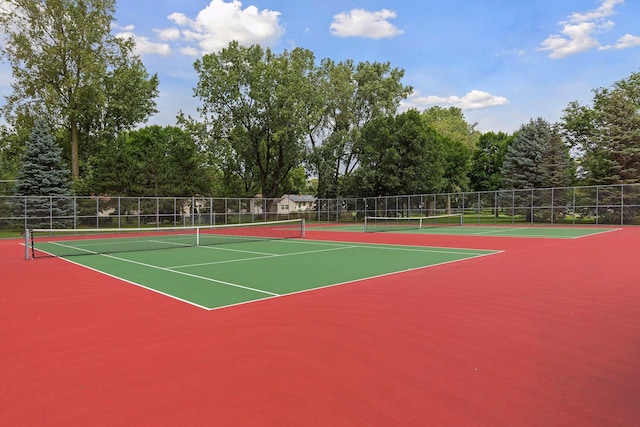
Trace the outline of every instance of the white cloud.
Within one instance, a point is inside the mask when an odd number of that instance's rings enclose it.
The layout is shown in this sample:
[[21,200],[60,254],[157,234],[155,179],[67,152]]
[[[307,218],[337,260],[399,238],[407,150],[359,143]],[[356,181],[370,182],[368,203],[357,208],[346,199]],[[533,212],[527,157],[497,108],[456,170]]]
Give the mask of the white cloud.
[[638,46],[640,46],[640,36],[634,36],[630,34],[625,34],[624,36],[619,39],[615,46],[616,49],[624,49],[633,47]]
[[597,28],[597,24],[590,22],[583,22],[575,24],[565,24],[561,35],[553,35],[547,38],[542,44],[541,50],[550,51],[550,57],[556,59],[565,57],[594,48],[600,47],[600,43],[591,35]]
[[596,37],[600,33],[611,31],[615,26],[614,22],[606,18],[615,14],[615,7],[619,4],[623,4],[625,0],[601,0],[600,6],[595,10],[584,12],[573,12],[566,21],[559,22],[562,26],[561,34],[552,35],[543,41],[539,50],[550,52],[549,56],[554,59],[563,58],[585,51],[596,48],[600,50],[606,50],[614,47],[619,49],[636,46],[635,36],[627,35],[620,39],[615,46],[602,45]]
[[432,96],[420,96],[419,92],[415,92],[403,103],[403,107],[408,108],[424,109],[434,105],[458,107],[463,110],[471,110],[499,106],[509,103],[508,99],[504,97],[493,95],[487,92],[479,90],[472,90],[462,97],[456,96],[451,96],[445,97],[430,95]]
[[197,48],[188,46],[180,49],[180,52],[184,55],[188,56],[197,57],[200,55],[201,51]]
[[332,34],[341,37],[362,37],[376,39],[389,38],[394,37],[404,32],[387,21],[397,17],[396,12],[385,9],[379,11],[373,12],[360,9],[355,9],[348,12],[341,13],[334,16],[333,21],[330,26]]
[[595,10],[583,13],[574,13],[570,15],[570,22],[586,22],[604,19],[616,13],[614,9],[616,5],[624,3],[624,0],[603,0],[603,1],[599,8]]
[[[179,30],[183,40],[196,43],[201,53],[209,53],[216,52],[228,46],[231,41],[236,40],[243,45],[259,44],[264,45],[273,45],[284,34],[284,30],[279,21],[280,17],[280,12],[265,9],[261,11],[254,6],[249,6],[243,9],[241,1],[235,0],[228,3],[223,0],[212,0],[208,6],[199,12],[197,16],[193,19],[181,13],[176,12],[167,17],[178,27],[165,30],[158,30],[158,33],[177,40],[175,31]],[[195,52],[193,47],[182,48],[183,53],[191,55]]]
[[153,30],[158,34],[158,36],[161,40],[168,41],[172,41],[179,40],[181,34],[179,29],[175,28],[169,28],[165,29],[157,29]]
[[133,25],[121,26],[115,23],[112,23],[111,27],[113,28],[111,29],[119,30],[123,32],[132,32],[135,28],[135,26]]
[[170,46],[165,43],[156,43],[151,41],[148,37],[137,35],[132,32],[128,32],[120,32],[116,34],[116,38],[117,37],[125,39],[132,38],[135,42],[135,50],[138,55],[153,54],[157,55],[166,56],[170,55],[172,51]]

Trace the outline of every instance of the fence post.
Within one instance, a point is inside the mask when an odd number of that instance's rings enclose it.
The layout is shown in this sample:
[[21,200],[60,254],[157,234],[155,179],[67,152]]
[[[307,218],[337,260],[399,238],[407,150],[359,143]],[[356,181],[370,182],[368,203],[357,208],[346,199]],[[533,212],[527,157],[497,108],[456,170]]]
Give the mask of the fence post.
[[599,188],[600,187],[596,186],[596,225],[599,225]]
[[29,251],[29,247],[30,247],[29,243],[30,237],[29,239],[30,234],[30,230],[27,228],[26,227],[24,233],[25,239],[24,243],[25,251],[25,260],[29,260],[30,258]]
[[572,202],[573,220],[573,225],[575,225],[576,221],[577,212],[576,211],[576,189],[574,186],[572,193]]
[[552,188],[551,191],[551,225],[554,225],[554,188]]

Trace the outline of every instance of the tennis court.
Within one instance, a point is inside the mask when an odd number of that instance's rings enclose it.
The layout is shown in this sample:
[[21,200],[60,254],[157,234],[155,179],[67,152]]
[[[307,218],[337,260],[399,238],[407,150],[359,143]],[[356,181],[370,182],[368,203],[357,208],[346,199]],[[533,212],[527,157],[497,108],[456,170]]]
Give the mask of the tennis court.
[[66,258],[78,264],[205,309],[213,309],[292,294],[330,286],[488,255],[497,252],[487,250],[348,243],[304,240],[300,221],[283,221],[274,223],[254,224],[238,227],[211,227],[187,229],[182,228],[159,230],[118,232],[102,231],[99,236],[88,234],[53,236],[51,230],[41,230],[45,236],[34,241],[33,250],[43,254]]
[[364,225],[360,224],[347,224],[320,226],[313,229],[320,230],[354,232],[388,232],[410,234],[421,234],[471,236],[491,236],[564,239],[575,239],[618,230],[620,228],[591,226],[587,227],[567,226],[533,226],[529,224],[516,225],[512,224],[497,225],[464,224],[460,213],[425,217],[366,217]]
[[[32,241],[35,260],[25,260],[25,239],[0,240],[0,332],[4,345],[0,349],[0,425],[318,425],[465,425],[570,426],[638,425],[640,307],[638,275],[640,227],[590,228],[582,238],[512,237],[490,234],[438,234],[399,229],[389,232],[337,231],[315,226],[303,228],[296,222],[269,226],[159,230],[104,231],[99,235],[78,230],[72,234],[36,233]],[[464,226],[438,228],[444,232],[477,227]]]

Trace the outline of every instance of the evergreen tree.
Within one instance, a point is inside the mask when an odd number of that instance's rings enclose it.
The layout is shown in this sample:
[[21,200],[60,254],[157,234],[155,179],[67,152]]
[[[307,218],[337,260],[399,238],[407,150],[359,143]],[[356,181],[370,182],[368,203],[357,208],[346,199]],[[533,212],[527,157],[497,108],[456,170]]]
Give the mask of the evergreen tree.
[[501,170],[503,177],[503,187],[506,189],[528,189],[544,187],[542,176],[542,168],[544,156],[547,150],[547,143],[551,133],[551,128],[548,122],[541,118],[537,118],[522,126],[518,131],[513,142],[508,149]]
[[572,162],[567,145],[565,144],[557,127],[553,127],[549,135],[546,148],[541,166],[541,180],[543,187],[563,187],[572,184],[573,178],[575,174],[575,169]]
[[[536,189],[567,186],[570,182],[572,170],[568,149],[564,144],[557,130],[541,117],[522,126],[516,134],[513,142],[508,148],[501,170],[503,177],[503,188],[508,189]],[[552,203],[550,192],[536,192],[535,206],[548,206]],[[517,206],[531,206],[531,200],[529,194],[515,193],[515,202]],[[553,205],[562,206],[563,201],[554,197]],[[526,219],[532,219],[532,210],[526,210]]]
[[640,182],[640,92],[640,72],[635,72],[625,79],[615,82],[611,88],[599,88],[594,90],[592,106],[582,105],[575,100],[564,110],[563,123],[564,136],[571,143],[580,163],[581,171],[585,184],[631,184]]
[[69,215],[71,200],[67,197],[72,194],[72,188],[70,172],[66,167],[62,159],[62,149],[56,142],[46,121],[40,118],[35,121],[33,129],[27,141],[25,150],[21,158],[20,168],[17,179],[16,196],[28,196],[26,206],[21,198],[18,208],[21,215],[26,214],[29,219],[29,227],[54,227],[63,225],[63,217]]

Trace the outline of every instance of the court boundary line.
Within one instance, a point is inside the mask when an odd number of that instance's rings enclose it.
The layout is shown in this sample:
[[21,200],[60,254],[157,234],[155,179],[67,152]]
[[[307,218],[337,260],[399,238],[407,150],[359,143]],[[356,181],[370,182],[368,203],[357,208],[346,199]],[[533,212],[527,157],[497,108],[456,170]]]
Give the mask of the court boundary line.
[[205,309],[208,311],[214,311],[240,305],[265,301],[295,295],[341,286],[379,278],[391,276],[397,274],[402,274],[414,271],[460,262],[466,261],[478,258],[504,253],[505,251],[501,250],[496,252],[487,253],[455,260],[445,261],[425,266],[417,267],[371,276],[351,280],[303,290],[287,293],[265,298],[252,300],[234,304],[210,308]]
[[[123,258],[111,255],[92,252],[91,254],[148,267],[220,284],[244,289],[264,294],[268,296],[215,307],[207,307],[202,305],[156,289],[71,260],[67,258],[54,256],[54,259],[61,259],[70,263],[144,289],[207,311],[211,311],[293,295],[339,286],[385,277],[438,266],[460,262],[497,254],[504,253],[504,250],[477,249],[476,251],[483,251],[487,252],[458,259],[428,265],[390,272],[312,288],[280,294],[260,290],[245,286],[170,269]],[[346,246],[335,249],[364,247],[374,247],[379,246],[383,249],[395,249],[388,246],[396,246],[419,252],[422,246],[366,243],[350,245],[346,242],[313,240],[294,240],[299,243],[320,244],[342,244]],[[435,253],[442,253],[454,255],[470,255],[463,252],[450,252],[430,250],[422,250],[422,252]],[[455,249],[451,248],[424,247],[432,249]],[[286,242],[286,240],[276,240],[275,242]],[[302,255],[313,251],[297,253]],[[48,253],[48,252],[40,250],[41,252]]]
[[[280,295],[275,293],[228,282],[215,279],[209,278],[175,270],[171,270],[165,267],[158,266],[115,256],[110,254],[93,253],[91,254],[138,265],[149,268],[156,269],[190,277],[220,284],[239,288],[269,295],[275,296]],[[78,248],[57,243],[58,242],[49,242],[57,245],[74,249]]]
[[[435,250],[439,249],[444,250],[449,250],[453,251],[457,250],[464,251],[483,251],[500,252],[503,250],[480,248],[459,247],[429,246],[413,244],[391,243],[361,242],[357,241],[351,242],[336,240],[328,240],[306,239],[302,240],[277,240],[274,242],[285,243],[289,243],[293,242],[315,244],[334,244],[338,243],[343,244],[356,244],[360,246],[389,246],[411,248],[427,248]],[[440,251],[433,251],[436,253],[440,253]],[[456,254],[460,252],[452,252]]]
[[[303,255],[322,252],[326,252],[346,249],[350,249],[358,247],[357,245],[346,245],[341,247],[311,251],[301,252],[296,252],[288,254],[264,254],[264,256],[220,261],[216,261],[207,263],[201,263],[195,264],[164,267],[170,269],[175,269],[195,267],[201,266],[222,264],[246,261],[251,261],[256,260],[290,256]],[[202,249],[218,249],[210,246],[208,247],[202,247]],[[236,252],[244,252],[242,251],[236,250]],[[253,253],[248,251],[247,253]]]
[[164,292],[141,284],[115,275],[98,269],[93,267],[78,263],[74,261],[67,258],[59,257],[54,257],[53,260],[61,260],[77,266],[83,268],[85,268],[96,273],[104,275],[123,282],[161,295],[193,306],[205,310],[209,310],[210,308],[182,298]]
[[[430,233],[429,230],[438,229],[437,227],[425,227],[423,228],[396,230],[396,234],[450,236],[470,236],[468,237],[490,235],[496,232],[495,237],[506,238],[527,238],[546,239],[569,240],[588,237],[624,229],[620,227],[614,228],[610,228],[611,226],[594,224],[576,225],[529,225],[525,224],[515,227],[509,227],[504,225],[482,224],[465,224],[461,226],[446,227],[453,230],[477,227],[492,228],[497,228],[501,227],[504,229],[497,231],[491,231],[467,234],[463,233]],[[590,229],[599,230],[580,236],[556,236],[547,234],[543,235],[526,235],[508,236],[497,234],[502,232],[520,230],[526,230],[528,229],[547,229],[551,230],[556,229]],[[363,230],[340,230],[340,226],[327,226],[326,228],[322,227],[310,227],[306,230],[312,232],[316,231],[320,232],[329,231],[359,233]],[[352,224],[348,224],[344,227],[356,227]],[[385,233],[388,231],[381,231],[378,233]]]
[[[532,226],[524,225],[520,227],[506,227],[495,234],[489,234],[490,232],[486,232],[466,234],[462,234],[454,233],[450,234],[444,233],[431,233],[425,232],[421,233],[421,229],[415,230],[407,230],[398,233],[403,234],[449,236],[472,237],[476,236],[481,237],[486,236],[502,238],[539,239],[562,240],[570,240],[594,236],[608,232],[621,230],[621,228],[607,228],[603,226],[582,227],[578,226],[552,226],[548,225],[540,226]],[[496,234],[502,232],[518,230],[553,230],[563,229],[567,230],[580,229],[595,229],[599,230],[578,236],[560,236],[548,234],[530,235],[519,235],[513,236]],[[475,227],[503,227],[501,226],[488,226],[482,225],[470,224],[462,226],[462,228],[466,227],[470,228]]]
[[[383,244],[349,244],[340,242],[328,243],[339,247],[301,252],[296,252],[284,254],[270,254],[250,251],[234,250],[236,252],[241,252],[261,254],[265,256],[219,261],[204,263],[181,265],[164,267],[170,269],[175,269],[186,268],[210,265],[214,265],[263,259],[301,255],[347,249],[360,248],[368,248],[380,250],[391,250],[417,252],[454,255],[466,255],[473,256],[477,255],[479,251],[486,251],[483,249],[478,249],[473,252],[458,252],[449,250],[452,248],[434,248],[440,250],[426,249],[422,249],[418,246]],[[225,250],[224,248],[220,248],[213,246],[203,246],[202,249],[219,250]],[[466,251],[471,249],[462,249]],[[326,243],[318,241],[322,244]],[[494,250],[486,250],[492,252]]]
[[596,236],[598,235],[622,230],[622,228],[612,228],[610,229],[604,229],[601,231],[600,231],[586,235],[580,236],[575,236],[570,238],[571,240],[576,239],[588,237]]

